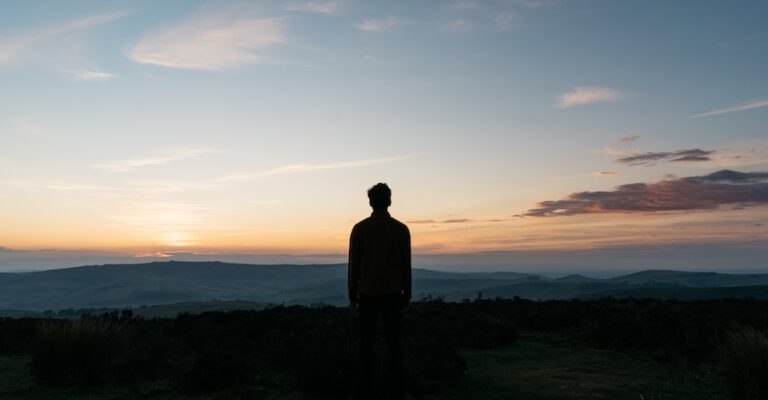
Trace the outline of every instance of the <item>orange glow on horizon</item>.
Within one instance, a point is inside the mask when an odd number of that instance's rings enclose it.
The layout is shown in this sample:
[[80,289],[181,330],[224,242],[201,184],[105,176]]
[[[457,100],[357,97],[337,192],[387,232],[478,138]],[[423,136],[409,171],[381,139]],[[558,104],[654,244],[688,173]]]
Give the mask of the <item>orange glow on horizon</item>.
[[[763,225],[751,223],[760,215],[764,215],[765,208],[759,207],[751,209],[699,212],[682,212],[658,214],[599,214],[563,217],[532,218],[482,219],[462,221],[445,220],[432,223],[410,223],[414,253],[435,254],[514,250],[563,250],[596,248],[618,245],[660,244],[733,240],[768,240],[768,229]],[[172,222],[166,230],[162,227],[138,232],[110,226],[95,228],[73,224],[54,227],[28,224],[12,233],[0,232],[0,241],[6,247],[20,249],[95,249],[131,251],[137,253],[163,251],[253,252],[267,254],[298,254],[343,253],[347,252],[348,236],[354,220],[334,225],[321,224],[304,228],[289,224],[280,229],[261,228],[229,230],[213,226],[197,226],[182,230]],[[729,213],[730,224],[721,223],[723,211]]]

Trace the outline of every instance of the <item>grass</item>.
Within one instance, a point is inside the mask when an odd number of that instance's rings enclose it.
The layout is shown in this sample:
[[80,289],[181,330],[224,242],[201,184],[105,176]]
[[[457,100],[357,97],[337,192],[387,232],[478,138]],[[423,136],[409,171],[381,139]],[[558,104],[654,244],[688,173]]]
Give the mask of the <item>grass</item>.
[[[564,400],[568,399],[619,400],[626,399],[639,400],[726,399],[725,388],[720,378],[711,371],[702,369],[679,369],[660,364],[645,356],[595,349],[559,336],[526,334],[522,336],[518,344],[511,348],[499,350],[463,352],[469,367],[464,377],[442,388],[426,400],[472,399],[477,400]],[[107,386],[91,389],[64,388],[50,389],[39,386],[33,381],[28,366],[29,356],[0,356],[0,398],[11,400],[44,400],[86,399],[92,400],[157,399],[222,400],[241,398],[234,393],[225,392],[199,397],[178,395],[164,382],[147,383],[137,387]],[[296,396],[273,394],[257,398],[286,400],[300,398]]]
[[501,400],[559,400],[574,399],[613,400],[629,399],[638,400],[727,399],[724,386],[720,378],[710,370],[678,369],[663,365],[643,356],[597,349],[556,336],[544,335],[523,335],[515,347],[503,350],[462,352],[468,364],[468,370],[463,378],[431,397],[436,400],[466,399]]
[[43,320],[38,322],[37,331],[37,344],[32,363],[32,367],[37,377],[49,384],[86,383],[98,382],[101,374],[108,369],[111,351],[118,346],[123,326],[117,320],[97,318],[90,318],[72,321],[58,320]]
[[232,400],[244,398],[257,398],[263,400],[297,400],[301,398],[292,394],[258,393],[248,397],[232,392],[223,392],[201,396],[182,395],[175,392],[169,382],[150,382],[135,386],[119,385],[105,385],[92,388],[81,388],[73,387],[51,388],[39,385],[34,380],[28,365],[32,356],[21,355],[0,355],[0,399],[5,400],[128,400],[141,399],[164,400]]
[[736,400],[757,400],[766,398],[768,394],[768,334],[765,330],[742,326],[730,331],[722,348],[722,355],[725,367],[726,382],[730,390],[732,398]]
[[178,314],[183,313],[198,314],[209,311],[218,311],[227,312],[237,310],[260,310],[268,307],[267,303],[248,301],[223,301],[216,301],[186,302],[156,305],[136,308],[133,309],[134,315],[142,317],[146,319],[159,318],[176,318]]

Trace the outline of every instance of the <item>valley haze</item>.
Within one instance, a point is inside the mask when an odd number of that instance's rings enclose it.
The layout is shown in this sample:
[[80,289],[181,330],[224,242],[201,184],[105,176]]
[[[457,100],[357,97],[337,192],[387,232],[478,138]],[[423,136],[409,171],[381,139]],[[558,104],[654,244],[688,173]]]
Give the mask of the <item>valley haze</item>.
[[[577,249],[496,251],[465,253],[414,253],[412,262],[416,267],[451,272],[485,272],[506,271],[531,273],[552,276],[575,274],[585,274],[597,277],[609,277],[649,269],[662,269],[738,273],[751,273],[768,272],[768,246],[762,240],[714,243],[673,243],[665,245],[632,245]],[[307,254],[253,253],[246,251],[155,250],[149,251],[33,249],[16,249],[0,246],[0,272],[22,272],[105,264],[130,264],[159,261],[188,261],[193,262],[216,261],[246,264],[320,264],[347,263],[347,253],[325,253]]]

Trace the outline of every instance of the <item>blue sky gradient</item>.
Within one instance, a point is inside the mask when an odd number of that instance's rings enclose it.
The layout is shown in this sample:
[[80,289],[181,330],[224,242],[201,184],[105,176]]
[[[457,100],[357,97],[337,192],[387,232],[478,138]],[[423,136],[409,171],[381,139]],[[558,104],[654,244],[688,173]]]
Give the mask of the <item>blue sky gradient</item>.
[[[571,193],[612,191],[621,184],[670,182],[660,186],[664,196],[691,196],[688,190],[665,192],[688,177],[702,177],[725,168],[745,173],[768,171],[768,46],[768,4],[761,1],[636,2],[545,0],[471,1],[130,1],[4,2],[0,6],[0,185],[2,192],[0,245],[33,255],[41,249],[165,257],[170,251],[263,254],[344,253],[349,227],[368,213],[364,189],[381,180],[394,187],[393,214],[412,226],[416,251],[425,254],[533,251],[550,252],[680,243],[681,255],[704,243],[723,249],[734,243],[767,243],[767,178],[696,188],[699,197],[718,189],[732,193],[702,208],[675,200],[676,208],[614,210],[602,203],[582,215],[532,217],[540,202],[566,199]],[[703,160],[678,162],[660,160],[637,165],[619,162],[623,157],[690,149],[712,152]],[[11,259],[0,254],[0,268],[13,268]],[[748,186],[750,195],[730,195]],[[756,258],[751,268],[768,267]]]

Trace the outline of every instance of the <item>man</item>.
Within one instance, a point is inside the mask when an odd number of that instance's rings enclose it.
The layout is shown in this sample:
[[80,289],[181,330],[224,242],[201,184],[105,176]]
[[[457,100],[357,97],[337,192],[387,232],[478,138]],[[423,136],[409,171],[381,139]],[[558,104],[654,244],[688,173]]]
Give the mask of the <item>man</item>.
[[368,190],[369,203],[373,210],[371,216],[357,223],[351,231],[348,267],[348,293],[351,307],[358,308],[361,332],[360,347],[360,389],[364,391],[363,396],[369,395],[373,387],[373,342],[376,325],[380,315],[383,321],[383,327],[387,351],[387,359],[390,395],[394,398],[402,398],[402,366],[401,327],[402,311],[411,299],[411,257],[410,234],[406,225],[391,217],[387,210],[391,203],[391,190],[385,183],[379,183]]

